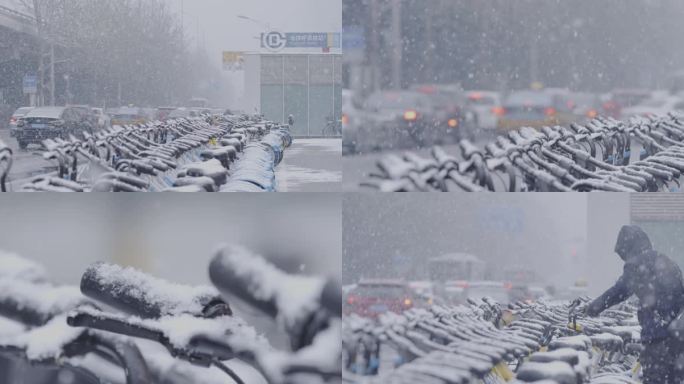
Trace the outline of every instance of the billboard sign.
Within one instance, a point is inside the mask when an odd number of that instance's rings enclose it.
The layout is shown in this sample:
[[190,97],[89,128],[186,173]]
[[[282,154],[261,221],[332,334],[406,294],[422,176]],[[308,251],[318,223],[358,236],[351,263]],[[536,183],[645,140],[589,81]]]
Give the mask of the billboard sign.
[[284,49],[293,48],[320,48],[326,50],[333,48],[341,48],[341,33],[303,33],[299,32],[295,33],[285,33],[274,31],[263,33],[261,37],[261,47],[273,52],[278,52]]
[[226,71],[239,71],[244,69],[244,52],[228,51],[224,51],[222,56],[223,70]]

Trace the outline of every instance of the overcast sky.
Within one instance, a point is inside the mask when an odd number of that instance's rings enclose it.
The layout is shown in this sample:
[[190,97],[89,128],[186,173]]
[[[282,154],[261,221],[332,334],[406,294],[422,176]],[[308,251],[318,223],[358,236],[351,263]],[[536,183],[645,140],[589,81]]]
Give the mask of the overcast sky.
[[[219,54],[222,50],[235,51],[255,51],[260,49],[260,41],[256,37],[266,30],[266,24],[282,32],[340,32],[342,25],[342,0],[167,0],[175,10],[180,11],[182,2],[185,15],[184,22],[188,35],[197,38],[199,28],[199,43],[206,37],[206,44],[211,54],[216,54],[217,60],[221,60]],[[262,22],[259,23],[237,18],[239,14]]]

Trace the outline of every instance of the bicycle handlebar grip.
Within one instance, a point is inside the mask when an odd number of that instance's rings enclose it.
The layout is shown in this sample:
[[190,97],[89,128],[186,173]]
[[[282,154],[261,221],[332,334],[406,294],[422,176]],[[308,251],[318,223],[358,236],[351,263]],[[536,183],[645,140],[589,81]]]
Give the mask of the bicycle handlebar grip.
[[232,314],[230,307],[213,288],[201,286],[197,287],[175,284],[146,274],[130,267],[123,267],[108,263],[100,262],[89,266],[81,278],[81,290],[84,295],[124,312],[146,318],[156,318],[184,314],[189,314],[200,317],[213,317]]
[[280,316],[288,326],[293,326],[301,321],[305,321],[312,313],[317,311],[320,306],[325,282],[320,278],[301,276],[292,276],[280,270],[263,258],[241,247],[235,246],[220,249],[210,264],[209,274],[211,280],[221,293],[236,296],[251,305],[272,317]]
[[222,249],[218,253],[212,260],[209,267],[209,273],[210,279],[220,292],[238,297],[252,306],[274,318],[278,315],[278,309],[275,296],[271,293],[265,294],[259,294],[254,292],[261,284],[259,277],[255,272],[258,267],[251,266],[247,256],[242,254],[247,252],[239,252],[237,247],[233,247],[226,249]]

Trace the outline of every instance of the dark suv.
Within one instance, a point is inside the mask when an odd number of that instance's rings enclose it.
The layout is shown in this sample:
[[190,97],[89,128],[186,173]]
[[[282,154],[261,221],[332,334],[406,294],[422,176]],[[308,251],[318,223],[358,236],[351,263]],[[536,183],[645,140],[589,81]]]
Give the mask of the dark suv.
[[45,139],[58,137],[67,138],[69,134],[73,134],[78,137],[85,131],[92,133],[94,128],[92,121],[89,115],[77,107],[40,107],[31,111],[22,118],[17,126],[16,137],[20,148],[25,149],[30,144],[39,144]]

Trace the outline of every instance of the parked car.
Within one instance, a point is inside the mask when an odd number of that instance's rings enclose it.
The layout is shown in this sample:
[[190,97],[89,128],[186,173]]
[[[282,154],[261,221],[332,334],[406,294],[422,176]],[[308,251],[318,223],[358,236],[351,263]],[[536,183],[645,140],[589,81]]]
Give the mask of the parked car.
[[108,128],[111,124],[111,117],[105,113],[104,109],[102,108],[92,108],[93,113],[97,119],[97,126],[101,129]]
[[601,109],[601,101],[598,95],[585,92],[573,92],[568,99],[569,105],[571,106],[573,114],[575,115],[577,121],[584,121],[593,119],[599,116]]
[[554,95],[543,91],[525,90],[527,91],[515,91],[508,95],[503,104],[503,109],[497,124],[498,131],[505,131],[517,129],[525,126],[538,128],[543,126],[560,124],[557,114],[557,110],[554,106]]
[[503,109],[501,105],[501,96],[498,92],[488,91],[467,91],[467,105],[472,109],[476,116],[476,124],[480,129],[487,130],[493,130],[497,128],[498,120],[503,113]]
[[130,107],[122,107],[117,110],[116,113],[112,115],[111,121],[111,125],[117,125],[121,126],[126,125],[133,125],[142,124],[146,123],[149,119],[145,111],[140,108]]
[[440,144],[449,141],[454,142],[466,138],[474,140],[477,127],[476,121],[477,117],[475,113],[467,103],[465,91],[459,86],[451,85],[443,85],[426,84],[413,86],[411,89],[424,94],[430,98],[433,110],[432,121],[432,129],[433,135],[431,143],[436,143]]
[[651,91],[644,89],[617,89],[607,95],[602,106],[603,113],[607,116],[619,119],[623,117],[623,109],[629,108],[640,104],[653,96]]
[[412,281],[408,283],[408,285],[412,292],[415,299],[415,303],[414,304],[418,307],[427,307],[431,306],[434,302],[435,295],[434,292],[434,284],[430,281]]
[[95,114],[90,106],[86,105],[67,105],[67,107],[71,108],[81,115],[81,118],[90,122],[93,127],[98,128],[98,118]]
[[19,108],[14,112],[10,118],[9,122],[10,136],[15,138],[17,126],[18,121],[22,118],[29,112],[35,108],[33,107],[22,107],[20,108]]
[[381,314],[389,311],[399,313],[413,307],[413,297],[407,284],[399,280],[379,279],[362,279],[355,288],[347,295],[346,304],[349,311],[361,316],[374,318]]
[[60,137],[65,139],[71,134],[79,136],[85,131],[91,133],[95,130],[91,119],[78,108],[74,107],[40,107],[32,110],[19,120],[16,133],[16,137],[18,144],[21,149],[25,149],[30,144],[40,144],[44,139]]

